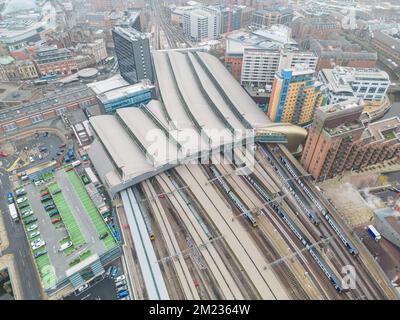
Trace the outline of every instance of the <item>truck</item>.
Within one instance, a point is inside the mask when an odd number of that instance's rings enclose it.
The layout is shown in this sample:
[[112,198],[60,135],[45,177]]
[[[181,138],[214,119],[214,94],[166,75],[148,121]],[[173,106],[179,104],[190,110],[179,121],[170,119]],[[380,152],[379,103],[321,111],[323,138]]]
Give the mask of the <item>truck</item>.
[[70,157],[67,155],[65,155],[64,160],[65,163],[69,163],[70,161]]
[[19,217],[17,211],[17,210],[14,203],[12,203],[8,205],[9,210],[10,214],[11,217],[14,222],[18,222],[19,221]]
[[381,239],[381,235],[380,234],[373,225],[369,225],[367,228],[368,233],[372,236],[373,239],[377,242]]
[[84,169],[86,174],[91,181],[95,186],[98,186],[99,185],[99,181],[93,171],[92,168],[88,167]]

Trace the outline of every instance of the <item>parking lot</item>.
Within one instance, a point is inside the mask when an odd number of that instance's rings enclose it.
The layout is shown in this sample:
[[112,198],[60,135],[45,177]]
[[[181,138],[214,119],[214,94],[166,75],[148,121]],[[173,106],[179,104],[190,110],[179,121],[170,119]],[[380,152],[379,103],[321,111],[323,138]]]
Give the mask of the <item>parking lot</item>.
[[[116,246],[116,242],[86,191],[79,175],[69,166],[46,174],[46,178],[36,183],[31,182],[24,185],[23,190],[24,196],[15,197],[19,210],[23,215],[22,219],[29,245],[32,250],[42,282],[45,288],[51,288],[60,280],[64,278],[68,269],[94,254],[101,255],[110,249]],[[38,242],[39,248],[34,247]]]
[[1,159],[2,164],[6,171],[11,173],[25,171],[50,161],[55,160],[60,157],[62,157],[61,150],[59,147],[63,142],[59,136],[49,133],[39,133],[27,138],[21,139],[3,144],[1,147],[1,151],[3,151],[6,156]]
[[[105,278],[99,281],[94,284],[91,284],[89,288],[84,291],[80,293],[73,293],[64,299],[67,300],[117,300],[117,290],[115,280],[109,277],[105,277]],[[117,266],[120,270],[116,276],[119,276],[123,274],[122,269],[123,271],[121,259],[118,259],[105,268],[107,269],[111,266]]]

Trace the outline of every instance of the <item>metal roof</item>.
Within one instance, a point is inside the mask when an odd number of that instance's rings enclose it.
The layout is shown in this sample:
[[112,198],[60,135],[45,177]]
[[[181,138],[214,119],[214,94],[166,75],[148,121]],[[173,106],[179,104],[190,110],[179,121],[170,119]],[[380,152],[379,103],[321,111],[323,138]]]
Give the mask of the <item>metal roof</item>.
[[[153,52],[153,59],[157,78],[161,101],[151,101],[148,106],[137,108],[126,108],[117,110],[115,116],[105,115],[91,117],[90,122],[105,152],[99,152],[107,156],[114,166],[114,172],[103,172],[106,182],[112,190],[122,190],[122,186],[127,187],[183,162],[198,158],[202,153],[219,152],[222,145],[241,145],[244,139],[255,134],[253,128],[266,127],[270,121],[225,68],[218,59],[206,53],[166,52]],[[242,135],[236,136],[237,130],[243,130]]]

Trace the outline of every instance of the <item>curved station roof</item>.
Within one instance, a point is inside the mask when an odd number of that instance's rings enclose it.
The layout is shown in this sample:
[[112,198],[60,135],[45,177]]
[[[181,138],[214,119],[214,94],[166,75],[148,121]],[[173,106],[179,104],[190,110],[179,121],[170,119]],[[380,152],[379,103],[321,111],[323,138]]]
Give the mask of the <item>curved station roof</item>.
[[270,121],[215,56],[201,52],[180,52],[166,51],[152,53],[161,101],[153,100],[146,106],[125,108],[117,110],[115,115],[103,115],[90,118],[90,123],[98,139],[93,144],[89,152],[95,152],[97,156],[92,158],[96,167],[105,178],[105,182],[113,193],[117,192],[181,163],[196,159],[214,152],[220,152],[221,146],[230,147],[243,144],[245,140],[252,141],[255,135],[255,129],[267,127]]

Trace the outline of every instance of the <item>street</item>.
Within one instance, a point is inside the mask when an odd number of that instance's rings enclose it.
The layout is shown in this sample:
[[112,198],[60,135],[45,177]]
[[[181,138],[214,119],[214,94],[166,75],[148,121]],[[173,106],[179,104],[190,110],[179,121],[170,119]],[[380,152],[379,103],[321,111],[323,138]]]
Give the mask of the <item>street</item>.
[[20,278],[21,290],[22,290],[24,299],[31,300],[38,300],[42,298],[42,294],[41,285],[34,264],[21,222],[15,224],[8,213],[7,199],[6,197],[7,193],[11,188],[7,173],[5,171],[3,166],[0,167],[0,182],[1,180],[0,191],[1,196],[0,203],[0,209],[4,216],[4,221],[8,236],[9,242],[9,247],[2,254],[7,254],[9,253],[14,254],[15,262]]

